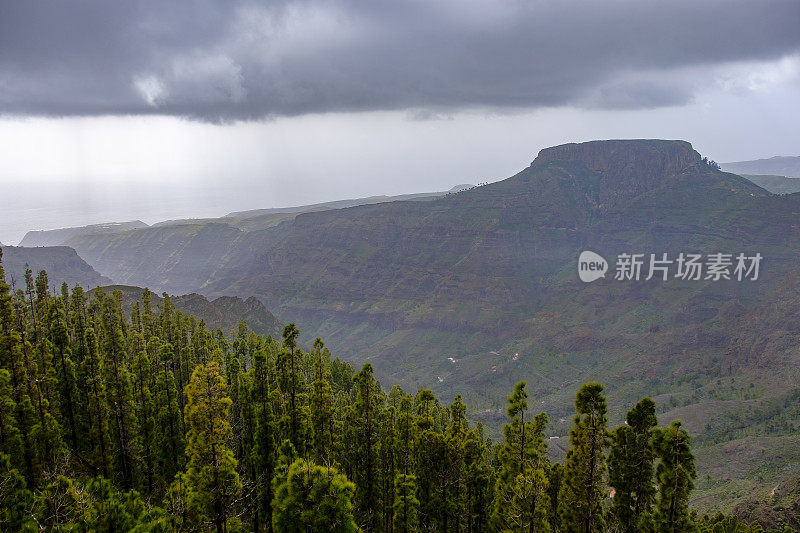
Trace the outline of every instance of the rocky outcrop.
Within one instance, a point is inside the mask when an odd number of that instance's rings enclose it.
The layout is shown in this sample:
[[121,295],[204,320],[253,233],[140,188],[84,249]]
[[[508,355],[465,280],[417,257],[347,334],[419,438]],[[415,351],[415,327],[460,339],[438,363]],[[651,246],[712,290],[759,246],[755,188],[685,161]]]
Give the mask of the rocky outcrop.
[[701,155],[694,150],[689,142],[676,140],[607,140],[581,143],[571,143],[543,149],[532,163],[532,167],[543,166],[554,163],[577,162],[583,163],[588,169],[602,175],[600,194],[600,201],[604,206],[609,207],[648,191],[664,186],[666,181],[690,168],[701,164]]
[[212,327],[220,327],[226,334],[237,329],[239,321],[243,320],[252,331],[265,336],[270,335],[278,339],[282,331],[282,323],[256,298],[250,297],[245,300],[237,297],[224,296],[213,300],[209,300],[198,294],[190,294],[171,298],[176,308],[205,320]]
[[[237,297],[222,297],[212,300],[195,293],[177,296],[170,296],[171,301],[176,309],[199,320],[204,320],[208,329],[214,330],[219,328],[227,335],[237,330],[239,322],[243,320],[251,331],[264,336],[271,335],[275,338],[279,338],[284,325],[267,309],[265,305],[255,298],[251,297],[245,300]],[[107,295],[118,290],[122,295],[122,306],[129,313],[136,302],[140,302],[145,289],[140,287],[125,285],[112,285],[101,287]],[[157,309],[163,305],[163,297],[150,290],[152,306]]]

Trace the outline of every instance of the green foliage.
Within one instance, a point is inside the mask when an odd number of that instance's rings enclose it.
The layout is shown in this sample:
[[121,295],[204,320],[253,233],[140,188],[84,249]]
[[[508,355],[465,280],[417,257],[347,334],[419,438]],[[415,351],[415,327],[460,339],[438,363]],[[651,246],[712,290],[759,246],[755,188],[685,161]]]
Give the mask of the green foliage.
[[100,478],[90,479],[83,491],[88,500],[83,504],[86,508],[84,516],[76,531],[107,533],[132,530],[138,525],[149,521],[146,505],[136,491],[122,492],[115,491],[112,485],[108,480]]
[[602,532],[605,524],[603,503],[607,494],[605,479],[606,464],[605,451],[608,441],[606,426],[606,401],[602,392],[604,387],[597,383],[587,383],[581,387],[576,397],[575,406],[577,414],[574,419],[574,426],[570,433],[570,441],[572,448],[567,452],[563,475],[562,489],[559,498],[559,503],[563,530],[570,532]]
[[231,508],[242,488],[236,468],[237,462],[232,451],[227,444],[233,436],[227,415],[232,401],[226,394],[226,385],[216,361],[196,367],[186,388],[187,402],[185,417],[188,429],[186,450],[187,458],[187,507],[194,520],[201,524],[208,523],[214,524],[218,532],[236,530],[238,521]]
[[610,511],[613,518],[620,530],[627,533],[636,533],[641,517],[650,513],[655,495],[655,486],[653,481],[654,453],[651,441],[654,429],[657,424],[655,403],[649,398],[643,398],[627,415],[626,424],[615,429],[611,435],[611,447],[608,458],[609,482],[615,492]]
[[359,531],[353,515],[352,498],[356,487],[333,468],[316,465],[299,458],[289,465],[284,475],[276,479],[275,496],[272,505],[274,509],[273,524],[277,531],[288,532],[328,531],[346,533]]
[[35,518],[31,515],[30,510],[33,504],[33,494],[27,489],[24,477],[12,465],[8,455],[0,453],[0,503],[0,531],[34,531],[39,529],[36,525]]
[[656,472],[658,483],[658,497],[655,510],[652,515],[643,517],[643,528],[650,531],[662,532],[683,531],[693,531],[696,527],[690,515],[688,505],[689,497],[694,486],[693,480],[696,476],[693,456],[690,449],[690,437],[682,427],[680,421],[673,421],[669,427],[657,430],[653,438],[653,447],[657,456],[660,460]]
[[525,421],[525,415],[528,407],[524,381],[516,385],[513,393],[508,399],[507,413],[512,421],[504,426],[505,443],[499,453],[500,466],[494,492],[494,501],[491,522],[495,529],[501,531],[519,531],[524,530],[549,531],[550,525],[548,515],[550,509],[547,474],[549,467],[544,430],[548,421],[547,414],[541,413],[531,421]]
[[[242,322],[230,337],[177,310],[166,294],[154,310],[148,290],[128,316],[118,293],[61,289],[61,295],[48,295],[45,275],[28,273],[25,290],[13,294],[0,276],[0,530],[136,531],[141,532],[206,531],[392,531],[601,531],[606,507],[611,509],[608,528],[634,522],[637,511],[645,515],[643,526],[664,531],[670,506],[678,511],[671,523],[691,527],[686,507],[694,467],[684,429],[655,430],[655,406],[646,398],[630,411],[626,425],[614,431],[606,480],[606,408],[601,386],[590,382],[579,390],[575,404],[577,414],[565,465],[549,464],[545,431],[549,422],[544,412],[532,417],[525,383],[518,383],[509,398],[503,443],[494,445],[480,423],[471,426],[468,407],[458,394],[447,407],[427,388],[413,396],[396,387],[385,394],[370,363],[358,371],[331,355],[320,339],[307,354],[299,347],[297,326],[287,327],[282,343],[250,333]],[[653,513],[653,462],[657,460],[659,492]],[[619,496],[610,504],[606,498],[609,482]]]
[[418,524],[418,514],[420,503],[416,496],[417,490],[416,477],[409,474],[398,474],[395,479],[395,498],[393,508],[394,529],[399,533],[409,533],[417,530]]
[[697,529],[699,533],[761,533],[765,530],[760,524],[750,524],[734,516],[727,516],[719,515],[715,517],[703,517],[697,524]]
[[356,484],[356,507],[360,515],[366,518],[364,526],[367,531],[373,531],[379,522],[378,464],[379,438],[378,415],[383,406],[383,396],[378,384],[374,377],[373,367],[368,362],[354,378],[357,385],[357,394],[351,415],[352,430],[355,443],[351,453],[353,468],[353,479]]

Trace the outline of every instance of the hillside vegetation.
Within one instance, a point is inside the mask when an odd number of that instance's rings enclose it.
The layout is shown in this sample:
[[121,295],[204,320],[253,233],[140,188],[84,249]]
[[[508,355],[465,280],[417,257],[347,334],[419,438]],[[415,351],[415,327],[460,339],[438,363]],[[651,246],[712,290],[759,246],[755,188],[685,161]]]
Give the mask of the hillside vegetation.
[[523,382],[517,383],[508,399],[502,440],[496,443],[485,435],[482,425],[469,423],[461,395],[445,406],[426,388],[412,395],[395,385],[388,393],[381,388],[369,362],[356,373],[350,365],[334,358],[319,338],[308,353],[298,346],[299,331],[293,323],[283,329],[281,342],[250,332],[243,321],[230,336],[176,310],[167,296],[155,310],[149,290],[125,313],[122,291],[95,290],[90,298],[80,287],[50,294],[44,270],[13,295],[5,280],[0,249],[0,527],[4,531],[304,531],[655,531],[712,531],[732,523],[738,531],[762,531],[733,517],[700,518],[688,508],[696,476],[690,437],[679,420],[658,428],[655,402],[645,397],[629,410],[625,424],[610,430],[602,384],[586,383],[577,390],[569,449],[562,465],[548,459],[548,415],[538,411]]
[[[720,171],[683,141],[637,140],[570,144],[542,150],[530,166],[506,180],[423,202],[400,201],[305,213],[272,227],[250,231],[218,222],[141,229],[110,235],[79,236],[68,243],[100,272],[118,282],[176,293],[198,292],[207,296],[257,297],[283,321],[297,321],[307,343],[322,336],[334,352],[356,365],[371,361],[383,383],[430,390],[447,399],[459,392],[473,409],[472,416],[496,432],[502,422],[506,393],[521,379],[528,381],[528,391],[550,415],[554,436],[564,437],[569,428],[571,398],[581,382],[605,382],[611,420],[620,423],[628,407],[646,395],[655,398],[664,416],[680,418],[697,439],[702,499],[696,504],[708,510],[727,510],[754,493],[762,494],[797,472],[800,449],[796,437],[798,417],[781,407],[794,399],[800,363],[793,310],[800,304],[796,280],[800,253],[800,195],[775,196],[741,176]],[[610,276],[587,285],[577,279],[577,259],[582,250],[591,250],[611,261],[620,254],[743,253],[765,257],[756,281],[659,279],[619,282]],[[730,474],[715,468],[732,448],[751,460]]]
[[773,175],[763,175],[743,174],[741,175],[759,186],[775,194],[792,194],[800,192],[800,179],[792,177],[779,176]]

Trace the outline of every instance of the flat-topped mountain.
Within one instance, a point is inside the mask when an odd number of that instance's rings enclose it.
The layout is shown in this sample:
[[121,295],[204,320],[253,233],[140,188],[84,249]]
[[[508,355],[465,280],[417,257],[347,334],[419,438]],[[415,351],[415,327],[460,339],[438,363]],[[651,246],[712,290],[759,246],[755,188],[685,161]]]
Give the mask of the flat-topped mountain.
[[558,166],[568,161],[581,162],[589,170],[600,174],[603,178],[598,181],[598,201],[601,206],[610,207],[632,199],[641,194],[669,186],[688,174],[694,175],[697,187],[713,187],[722,184],[743,192],[761,195],[764,191],[737,176],[724,176],[716,172],[709,172],[699,153],[687,141],[641,140],[611,140],[567,144],[543,149],[532,163],[531,167],[545,167],[551,164]]
[[639,189],[657,186],[658,182],[652,181],[659,177],[675,175],[701,163],[701,155],[692,148],[691,144],[685,141],[643,140],[608,140],[579,143],[571,143],[542,149],[531,166],[544,165],[555,162],[580,161],[591,171],[602,173],[610,184],[629,184]]
[[103,223],[77,227],[65,228],[50,230],[35,230],[27,232],[19,246],[28,247],[57,246],[62,246],[71,239],[81,235],[112,234],[134,229],[142,228],[148,226],[144,222],[137,220],[136,221]]

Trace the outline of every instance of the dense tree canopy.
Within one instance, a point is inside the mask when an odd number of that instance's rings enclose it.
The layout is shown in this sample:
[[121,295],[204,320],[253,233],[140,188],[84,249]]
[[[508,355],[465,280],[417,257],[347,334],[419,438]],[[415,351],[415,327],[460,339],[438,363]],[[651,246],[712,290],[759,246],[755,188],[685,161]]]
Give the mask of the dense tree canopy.
[[204,322],[176,311],[167,294],[156,310],[147,289],[133,308],[123,309],[121,293],[62,288],[50,292],[46,273],[27,273],[25,287],[13,292],[4,279],[0,252],[0,531],[366,531],[396,532],[569,531],[689,531],[696,527],[687,505],[695,474],[688,433],[677,422],[658,430],[653,400],[644,399],[629,412],[627,424],[609,433],[602,385],[586,383],[577,394],[575,423],[565,464],[551,463],[547,447],[548,415],[531,413],[524,381],[517,384],[509,398],[502,442],[493,443],[480,423],[470,423],[468,408],[459,396],[444,406],[429,389],[410,394],[396,386],[387,393],[381,388],[369,363],[357,372],[347,363],[333,357],[320,339],[304,352],[296,325],[287,325],[280,340],[252,334],[243,322],[234,332],[210,331]]

